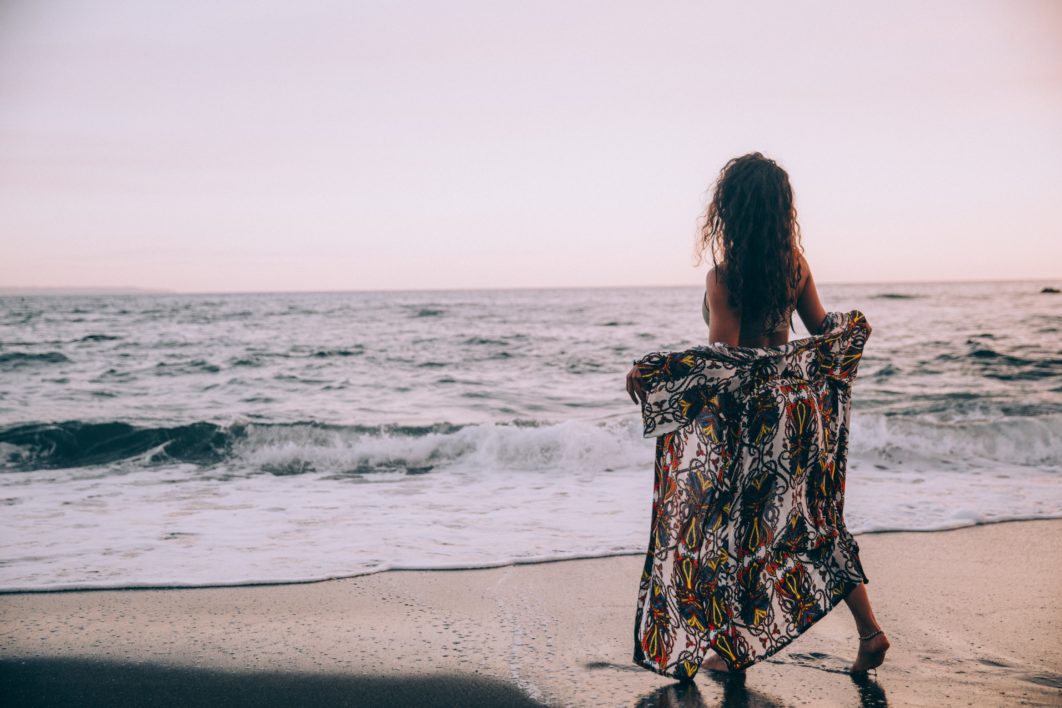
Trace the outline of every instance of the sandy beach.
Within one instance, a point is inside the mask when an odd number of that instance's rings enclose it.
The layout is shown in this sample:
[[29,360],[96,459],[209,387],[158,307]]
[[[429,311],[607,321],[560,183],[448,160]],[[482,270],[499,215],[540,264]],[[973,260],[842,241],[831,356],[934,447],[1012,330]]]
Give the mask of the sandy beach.
[[462,571],[400,571],[308,584],[222,588],[34,593],[0,595],[0,689],[7,705],[502,705],[618,706],[817,705],[1062,705],[1062,520],[1003,523],[945,532],[864,535],[858,537],[877,614],[894,644],[886,663],[875,675],[857,683],[843,671],[857,647],[848,611],[842,605],[786,650],[737,678],[702,672],[692,686],[683,686],[631,664],[633,610],[642,557],[631,556]]

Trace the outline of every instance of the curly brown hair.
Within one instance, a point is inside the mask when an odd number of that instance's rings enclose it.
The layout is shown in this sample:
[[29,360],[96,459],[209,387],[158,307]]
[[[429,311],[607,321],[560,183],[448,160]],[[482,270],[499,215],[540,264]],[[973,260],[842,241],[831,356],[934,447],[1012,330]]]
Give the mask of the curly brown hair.
[[716,270],[728,289],[728,302],[748,322],[775,323],[784,319],[802,277],[800,254],[803,250],[793,194],[788,175],[777,163],[757,152],[730,159],[722,169],[715,184],[714,194],[705,213],[696,246],[697,265],[704,261],[704,251],[710,251]]

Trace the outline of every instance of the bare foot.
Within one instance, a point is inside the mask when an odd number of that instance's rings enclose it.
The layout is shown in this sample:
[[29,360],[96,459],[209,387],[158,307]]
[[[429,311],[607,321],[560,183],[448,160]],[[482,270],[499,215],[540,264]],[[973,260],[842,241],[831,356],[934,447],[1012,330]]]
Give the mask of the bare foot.
[[[706,659],[701,663],[701,668],[713,671],[727,673],[731,673],[731,670],[722,657],[717,652],[711,651],[707,659]],[[743,673],[743,671],[733,672],[736,673]]]
[[855,662],[849,669],[850,673],[864,673],[881,665],[890,646],[889,642],[884,633],[879,633],[867,639],[859,639],[859,650]]

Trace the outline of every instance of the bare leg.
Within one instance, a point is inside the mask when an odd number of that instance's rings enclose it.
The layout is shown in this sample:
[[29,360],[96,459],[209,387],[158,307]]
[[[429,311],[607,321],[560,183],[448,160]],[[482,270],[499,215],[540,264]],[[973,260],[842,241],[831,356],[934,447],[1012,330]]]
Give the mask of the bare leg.
[[855,620],[857,631],[860,636],[859,649],[855,662],[849,670],[854,673],[860,673],[876,667],[883,663],[885,654],[890,645],[888,640],[884,633],[880,633],[881,628],[874,615],[864,584],[860,584],[846,596],[846,602]]
[[[866,640],[860,640],[858,653],[855,662],[850,668],[851,673],[862,673],[881,665],[890,644],[884,633],[878,633],[881,628],[876,619],[864,584],[860,584],[846,596],[846,602],[855,620],[859,637],[871,637]],[[719,672],[730,672],[729,667],[718,653],[711,650],[701,664],[701,668]]]
[[[709,651],[707,657],[702,661],[701,668],[719,672],[730,673],[730,669],[721,656],[716,651]],[[743,673],[743,669],[742,671],[736,673]]]

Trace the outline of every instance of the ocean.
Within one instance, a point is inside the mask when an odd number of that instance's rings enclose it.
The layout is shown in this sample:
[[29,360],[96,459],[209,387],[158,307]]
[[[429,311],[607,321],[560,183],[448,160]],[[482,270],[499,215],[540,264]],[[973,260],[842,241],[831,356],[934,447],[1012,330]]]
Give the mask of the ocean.
[[[624,376],[634,359],[651,352],[708,343],[696,287],[545,290],[204,295],[3,296],[0,306],[0,590],[197,586],[308,581],[404,568],[436,570],[644,552],[648,541],[654,442],[641,437],[638,410],[625,393]],[[1008,519],[1062,518],[1062,295],[1039,292],[1059,282],[819,285],[826,310],[862,310],[873,328],[854,386],[845,517],[852,532],[936,531]],[[807,336],[798,319],[792,339]]]

